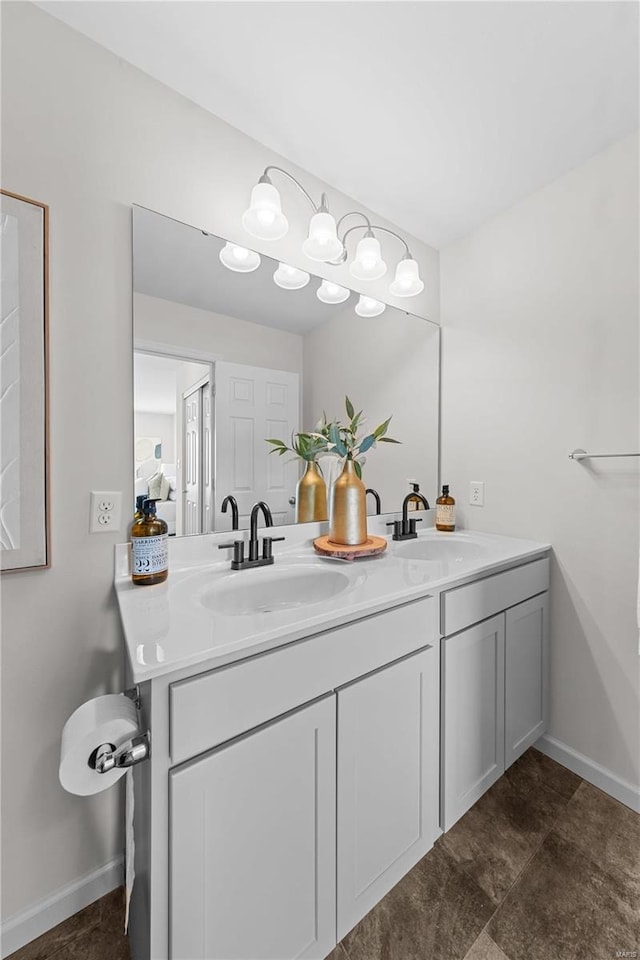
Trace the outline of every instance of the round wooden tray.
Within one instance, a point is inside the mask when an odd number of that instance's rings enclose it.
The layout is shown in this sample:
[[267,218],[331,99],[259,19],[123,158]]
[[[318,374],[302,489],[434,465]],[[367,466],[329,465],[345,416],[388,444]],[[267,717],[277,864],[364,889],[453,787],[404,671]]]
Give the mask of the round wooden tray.
[[339,544],[331,541],[328,535],[313,540],[315,551],[324,556],[329,556],[347,560],[351,560],[378,555],[385,551],[387,547],[387,539],[376,536],[369,536],[364,543],[356,545]]

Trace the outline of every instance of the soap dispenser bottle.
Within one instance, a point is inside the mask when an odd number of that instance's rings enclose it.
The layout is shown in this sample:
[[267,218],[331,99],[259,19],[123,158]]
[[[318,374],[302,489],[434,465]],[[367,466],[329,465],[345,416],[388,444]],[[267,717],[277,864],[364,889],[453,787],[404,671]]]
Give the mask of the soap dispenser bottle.
[[436,500],[436,508],[435,525],[437,530],[445,532],[451,532],[455,530],[455,499],[449,493],[449,485],[443,485],[442,492],[442,496]]
[[151,585],[160,583],[166,580],[168,576],[168,527],[165,521],[156,516],[156,505],[155,500],[145,499],[142,507],[143,517],[133,524],[131,531],[132,555],[132,583],[140,585]]
[[[423,501],[418,495],[414,497],[410,498],[407,505],[408,511],[417,511],[425,509]],[[420,490],[419,484],[416,482],[412,482],[411,486],[413,494],[419,494]]]

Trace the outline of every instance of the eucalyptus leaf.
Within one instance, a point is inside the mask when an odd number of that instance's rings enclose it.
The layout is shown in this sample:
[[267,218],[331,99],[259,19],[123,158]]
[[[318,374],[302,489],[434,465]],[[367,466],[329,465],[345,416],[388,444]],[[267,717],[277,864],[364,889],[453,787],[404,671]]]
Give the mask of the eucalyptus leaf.
[[383,436],[386,432],[388,428],[391,418],[391,417],[385,421],[378,426],[374,431],[374,434],[377,440],[378,439]]
[[351,420],[353,419],[355,412],[354,406],[347,395],[345,398],[345,405],[348,418]]
[[391,438],[385,437],[380,437],[379,439],[378,437],[378,442],[382,442],[396,444],[401,444],[402,442]]
[[359,453],[363,454],[372,447],[375,442],[376,442],[376,438],[374,434],[372,434],[365,437],[361,442],[359,446]]

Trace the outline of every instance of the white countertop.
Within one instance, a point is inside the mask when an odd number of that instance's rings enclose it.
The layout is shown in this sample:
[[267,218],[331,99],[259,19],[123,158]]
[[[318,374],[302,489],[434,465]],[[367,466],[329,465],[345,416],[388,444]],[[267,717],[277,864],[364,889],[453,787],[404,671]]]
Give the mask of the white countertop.
[[[277,533],[286,535],[286,542],[274,545],[275,564],[238,572],[230,571],[230,551],[218,552],[218,545],[235,537],[247,537],[247,533],[225,533],[169,540],[169,577],[165,583],[143,588],[131,583],[128,566],[129,544],[117,545],[115,585],[133,679],[137,683],[200,664],[211,669],[418,598],[426,596],[548,552],[550,544],[470,531],[439,533],[428,526],[415,541],[390,542],[387,551],[378,557],[349,562],[319,558],[311,541],[325,531],[325,524],[309,524],[278,528]],[[328,599],[308,604],[243,613],[222,612],[217,600],[237,585],[249,595],[254,585],[276,584],[300,571],[312,573],[322,567],[337,571],[349,578],[346,587]],[[398,556],[410,543],[442,542],[446,556],[442,561],[413,559]],[[386,517],[368,517],[369,533],[386,533]]]

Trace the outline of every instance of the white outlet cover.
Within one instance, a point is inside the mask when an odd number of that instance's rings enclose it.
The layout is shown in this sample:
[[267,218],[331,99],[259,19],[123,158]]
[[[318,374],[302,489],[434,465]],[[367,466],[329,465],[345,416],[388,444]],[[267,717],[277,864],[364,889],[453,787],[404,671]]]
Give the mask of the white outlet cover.
[[476,506],[484,506],[484,481],[470,481],[469,486],[469,504]]
[[122,493],[118,491],[91,491],[90,498],[90,533],[112,533],[119,532],[121,528],[122,500]]

